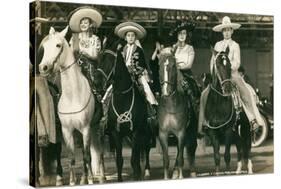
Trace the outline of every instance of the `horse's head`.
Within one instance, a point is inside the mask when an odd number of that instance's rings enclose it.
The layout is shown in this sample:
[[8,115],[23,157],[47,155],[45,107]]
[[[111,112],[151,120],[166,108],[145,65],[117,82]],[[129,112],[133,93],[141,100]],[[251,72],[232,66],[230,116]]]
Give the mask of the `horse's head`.
[[43,50],[43,57],[39,65],[39,71],[41,75],[46,76],[47,76],[57,71],[63,66],[62,64],[66,58],[67,54],[65,52],[65,48],[69,48],[67,41],[64,38],[68,30],[67,26],[63,31],[59,32],[56,32],[54,28],[52,26],[49,31],[49,35],[45,37],[42,41],[40,46]]
[[95,78],[94,82],[95,88],[96,86],[97,91],[103,91],[108,87],[111,82],[117,59],[117,48],[120,43],[120,39],[113,33],[103,37],[103,48],[99,57],[99,61],[98,66],[94,73],[93,72]]
[[171,48],[166,48],[161,51],[161,52],[159,60],[159,73],[162,95],[165,96],[169,96],[173,94],[177,89],[177,74],[176,61],[174,55],[171,51]]
[[[214,57],[215,57],[215,61],[213,69],[213,76],[215,76],[218,80],[220,84],[221,88],[222,91],[224,95],[228,95],[230,94],[232,89],[231,76],[231,65],[230,61],[228,57],[229,51],[229,47],[227,47],[226,51],[219,52],[213,51]],[[213,79],[213,85],[215,81],[216,83],[216,79]]]

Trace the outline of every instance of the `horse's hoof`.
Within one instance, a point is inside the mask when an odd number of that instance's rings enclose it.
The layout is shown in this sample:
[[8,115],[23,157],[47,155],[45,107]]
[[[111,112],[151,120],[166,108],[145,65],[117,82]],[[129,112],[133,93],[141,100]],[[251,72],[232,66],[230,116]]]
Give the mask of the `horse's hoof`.
[[63,180],[61,176],[57,175],[56,180],[56,186],[62,186],[63,184]]
[[248,170],[248,174],[253,174],[253,165],[251,160],[248,160],[248,165],[247,166]]
[[75,184],[75,181],[72,181],[68,184],[71,186],[75,186],[76,182]]
[[198,176],[197,175],[196,172],[191,172],[190,175],[190,177],[194,178]]
[[173,172],[172,179],[178,179],[179,177],[179,173],[178,169],[175,169]]
[[237,164],[236,174],[241,174],[242,168],[242,161],[239,161]]
[[38,180],[35,184],[36,187],[40,187],[40,182]]
[[149,180],[150,178],[150,170],[149,169],[145,169],[144,181],[145,180]]
[[86,185],[87,184],[87,180],[85,175],[83,175],[81,176],[80,185]]
[[89,179],[88,180],[88,184],[92,185],[93,184],[94,184],[93,178]]
[[98,177],[98,181],[101,185],[102,184],[106,181],[106,177],[104,176],[100,176]]

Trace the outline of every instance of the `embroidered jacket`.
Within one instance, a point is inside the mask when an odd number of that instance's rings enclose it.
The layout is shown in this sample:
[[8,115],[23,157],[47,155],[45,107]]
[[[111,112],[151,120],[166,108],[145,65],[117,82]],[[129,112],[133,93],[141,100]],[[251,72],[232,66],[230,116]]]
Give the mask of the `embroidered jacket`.
[[129,45],[128,44],[123,47],[122,54],[124,61],[125,62],[129,72],[132,76],[136,77],[136,79],[140,76],[147,67],[145,61],[144,53],[142,49],[135,44]]

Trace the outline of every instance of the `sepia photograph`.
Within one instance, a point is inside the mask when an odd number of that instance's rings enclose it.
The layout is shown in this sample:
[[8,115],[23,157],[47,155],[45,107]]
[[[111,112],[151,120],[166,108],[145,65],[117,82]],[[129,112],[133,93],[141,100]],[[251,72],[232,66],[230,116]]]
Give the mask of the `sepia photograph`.
[[139,7],[104,4],[45,1],[37,0],[29,4],[29,159],[29,184],[34,187],[57,186],[75,186],[79,185],[162,180],[185,179],[226,176],[255,175],[274,173],[274,24],[275,15],[232,12],[220,12],[183,9],[165,9],[157,7]]

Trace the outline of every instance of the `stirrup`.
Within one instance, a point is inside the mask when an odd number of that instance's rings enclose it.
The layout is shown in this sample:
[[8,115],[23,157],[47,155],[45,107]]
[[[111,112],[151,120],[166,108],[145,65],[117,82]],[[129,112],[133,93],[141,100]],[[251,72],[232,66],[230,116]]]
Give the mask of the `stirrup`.
[[258,129],[259,127],[259,126],[256,119],[255,119],[250,122],[251,128],[251,130],[252,132]]

